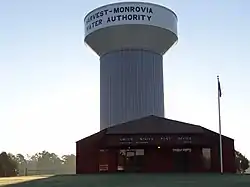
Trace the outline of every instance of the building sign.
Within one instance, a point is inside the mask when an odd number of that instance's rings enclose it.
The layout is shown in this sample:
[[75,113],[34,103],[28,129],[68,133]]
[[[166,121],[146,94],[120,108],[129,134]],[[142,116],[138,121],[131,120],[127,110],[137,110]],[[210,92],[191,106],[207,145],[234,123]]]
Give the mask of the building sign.
[[163,141],[171,141],[172,139],[172,137],[170,136],[164,136],[160,137],[160,140]]
[[96,30],[110,26],[116,25],[131,24],[137,24],[152,25],[164,28],[169,27],[168,19],[174,18],[177,19],[174,13],[168,9],[164,7],[157,5],[148,3],[138,2],[127,2],[123,3],[117,3],[101,7],[96,9],[88,14],[87,15],[84,20],[85,24],[85,36]]
[[192,152],[192,149],[190,148],[175,148],[171,150],[174,152]]
[[161,142],[166,142],[181,143],[185,144],[189,143],[192,143],[192,137],[190,136],[163,136],[160,138]]
[[177,141],[185,143],[192,143],[192,137],[190,136],[179,136],[178,138],[177,136]]
[[158,144],[156,143],[162,144],[166,143],[167,144],[191,144],[192,142],[192,137],[190,136],[177,136],[172,135],[168,136],[158,136],[154,137],[150,136],[145,136],[127,137],[121,137],[119,140],[120,144],[125,144],[129,145],[136,144],[136,145],[141,144]]
[[133,138],[131,137],[123,137],[119,139],[120,144],[124,144],[129,145],[133,143]]
[[124,137],[120,138],[120,144],[148,144],[149,142],[153,142],[154,140],[154,138],[152,137],[148,137],[144,136],[142,137],[133,138],[129,137]]
[[154,138],[152,137],[140,137],[140,139],[139,137],[135,143],[138,144],[147,144],[154,141]]
[[132,142],[133,140],[133,138],[131,137],[122,137],[121,139],[120,137],[120,142]]

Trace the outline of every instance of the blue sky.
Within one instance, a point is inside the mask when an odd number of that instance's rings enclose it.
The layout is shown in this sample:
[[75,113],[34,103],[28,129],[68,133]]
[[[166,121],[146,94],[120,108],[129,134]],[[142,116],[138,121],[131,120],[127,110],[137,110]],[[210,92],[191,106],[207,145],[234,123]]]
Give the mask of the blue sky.
[[[0,5],[0,123],[1,127],[0,146],[0,151],[18,152],[31,154],[45,149],[60,154],[75,152],[75,141],[99,130],[99,58],[83,42],[84,28],[83,17],[89,11],[97,7],[111,2],[107,0],[86,1],[80,0],[1,0]],[[250,110],[250,76],[249,71],[250,27],[248,23],[250,16],[249,8],[250,2],[246,0],[229,1],[225,0],[192,0],[188,1],[178,0],[156,0],[151,2],[162,4],[174,10],[178,14],[179,42],[164,57],[165,110],[165,117],[197,124],[218,131],[217,91],[216,75],[220,75],[223,94],[221,102],[222,129],[224,134],[235,138],[235,147],[250,158],[250,150],[248,145],[250,129],[248,114]]]

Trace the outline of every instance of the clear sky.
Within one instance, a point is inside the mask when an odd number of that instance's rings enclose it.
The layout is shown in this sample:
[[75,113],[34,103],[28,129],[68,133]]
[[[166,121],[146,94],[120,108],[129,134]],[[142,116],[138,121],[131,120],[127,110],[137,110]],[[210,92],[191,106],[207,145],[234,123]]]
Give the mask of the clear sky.
[[[107,0],[97,0],[93,1],[77,0],[0,0],[0,123],[1,127],[0,146],[0,151],[28,153],[32,154],[45,149],[60,154],[75,153],[75,141],[87,136],[99,130],[99,58],[82,41],[84,30],[83,16],[89,11],[97,7],[111,2]],[[191,0],[187,1],[179,0],[156,0],[151,2],[162,4],[174,10],[178,14],[179,42],[164,57],[165,115],[168,118],[197,124],[218,132],[217,85],[216,75],[220,75],[222,90],[221,106],[222,128],[224,134],[234,138],[236,148],[250,158],[249,138],[250,134],[250,123],[248,117],[250,110],[250,73],[249,55],[250,43],[250,13],[249,9],[250,1],[246,0],[231,1],[227,0]]]

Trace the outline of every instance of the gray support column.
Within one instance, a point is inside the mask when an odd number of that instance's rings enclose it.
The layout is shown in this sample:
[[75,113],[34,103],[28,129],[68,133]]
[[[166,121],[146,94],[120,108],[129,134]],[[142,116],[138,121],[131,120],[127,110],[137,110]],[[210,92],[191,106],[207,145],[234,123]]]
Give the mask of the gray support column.
[[154,115],[164,117],[164,104],[163,81],[163,66],[162,55],[150,51],[140,50],[123,50],[119,51],[113,51],[101,56],[100,61],[100,110],[100,128],[103,129],[116,124],[136,119],[150,115]]

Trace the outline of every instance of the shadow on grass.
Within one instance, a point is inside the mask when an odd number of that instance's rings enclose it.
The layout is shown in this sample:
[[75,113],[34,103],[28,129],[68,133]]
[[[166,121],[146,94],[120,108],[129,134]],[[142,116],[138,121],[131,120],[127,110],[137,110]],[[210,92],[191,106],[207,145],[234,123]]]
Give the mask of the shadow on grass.
[[208,174],[89,174],[85,175],[60,175],[52,176],[45,178],[40,178],[29,181],[25,181],[20,183],[12,184],[6,184],[1,186],[16,187],[156,187],[167,187],[165,186],[174,187],[224,187],[250,187],[250,176],[244,175],[230,175]]

